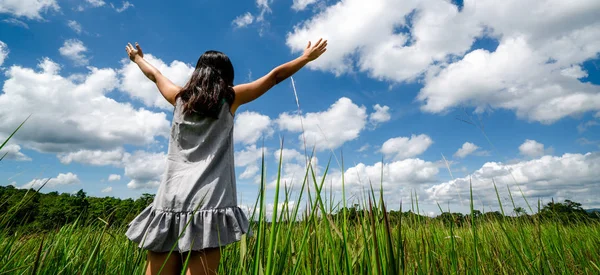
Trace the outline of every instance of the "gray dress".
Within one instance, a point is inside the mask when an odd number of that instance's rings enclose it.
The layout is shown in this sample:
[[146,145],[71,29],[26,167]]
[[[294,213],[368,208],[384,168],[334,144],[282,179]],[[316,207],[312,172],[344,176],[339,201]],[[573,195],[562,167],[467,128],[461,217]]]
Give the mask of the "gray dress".
[[182,100],[177,98],[174,112],[168,151],[167,166],[153,203],[143,210],[134,220],[129,223],[126,235],[129,239],[139,244],[140,248],[156,252],[166,252],[171,250],[180,252],[200,250],[206,248],[223,246],[240,240],[243,234],[250,233],[247,217],[237,205],[233,147],[233,126],[234,120],[227,102],[222,103],[218,119],[182,114]]

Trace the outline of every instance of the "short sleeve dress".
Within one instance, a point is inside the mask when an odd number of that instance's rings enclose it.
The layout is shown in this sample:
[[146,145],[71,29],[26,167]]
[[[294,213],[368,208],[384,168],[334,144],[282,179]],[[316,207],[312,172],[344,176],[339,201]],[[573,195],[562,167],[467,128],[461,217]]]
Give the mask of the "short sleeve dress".
[[178,96],[175,106],[168,151],[166,169],[153,202],[128,224],[126,236],[141,248],[156,252],[176,251],[181,252],[201,250],[207,248],[223,246],[240,240],[243,234],[250,234],[247,217],[237,204],[233,143],[233,127],[234,119],[227,102],[222,101],[218,119],[183,113],[183,101]]

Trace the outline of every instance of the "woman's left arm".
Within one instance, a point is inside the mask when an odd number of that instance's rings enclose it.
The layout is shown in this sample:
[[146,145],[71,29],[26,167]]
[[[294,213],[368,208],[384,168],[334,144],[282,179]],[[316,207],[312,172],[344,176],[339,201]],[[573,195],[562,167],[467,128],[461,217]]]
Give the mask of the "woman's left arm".
[[134,48],[129,42],[126,49],[126,50],[131,60],[138,65],[138,66],[147,78],[154,82],[161,93],[166,100],[173,105],[175,105],[175,100],[177,95],[181,90],[182,88],[175,84],[167,78],[157,69],[149,63],[143,58],[143,53],[141,48],[137,42]]

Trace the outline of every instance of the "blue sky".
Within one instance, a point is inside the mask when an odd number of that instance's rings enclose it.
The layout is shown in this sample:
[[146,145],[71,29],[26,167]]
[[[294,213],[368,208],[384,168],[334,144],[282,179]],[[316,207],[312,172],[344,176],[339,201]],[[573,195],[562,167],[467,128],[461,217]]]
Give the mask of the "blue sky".
[[[256,101],[241,107],[236,115],[236,165],[240,205],[252,205],[258,189],[257,179],[261,148],[264,140],[269,184],[273,183],[280,141],[284,137],[284,179],[295,184],[305,165],[299,126],[302,118],[309,145],[317,144],[316,167],[322,174],[328,158],[343,151],[347,191],[357,195],[369,180],[379,183],[382,168],[385,197],[394,210],[410,199],[410,192],[417,192],[424,213],[438,212],[437,202],[463,212],[471,178],[479,208],[497,209],[491,181],[519,193],[519,186],[529,200],[572,199],[590,207],[599,207],[600,167],[600,34],[599,3],[592,0],[567,5],[559,1],[415,1],[381,0],[374,1],[268,0],[228,2],[220,1],[129,1],[21,1],[23,5],[0,0],[0,80],[3,84],[0,96],[0,137],[3,141],[30,113],[30,120],[1,153],[9,153],[0,165],[0,184],[21,187],[37,186],[42,179],[50,179],[45,191],[73,192],[82,189],[92,196],[136,197],[143,193],[155,193],[162,172],[172,111],[154,88],[126,58],[124,44],[139,41],[149,60],[174,81],[183,85],[197,59],[205,50],[216,49],[229,54],[236,70],[236,84],[254,80],[278,65],[297,57],[309,39],[328,38],[328,52],[294,76],[302,116],[298,112],[291,80],[286,80]],[[332,158],[332,170],[327,180],[340,199],[342,169]]]

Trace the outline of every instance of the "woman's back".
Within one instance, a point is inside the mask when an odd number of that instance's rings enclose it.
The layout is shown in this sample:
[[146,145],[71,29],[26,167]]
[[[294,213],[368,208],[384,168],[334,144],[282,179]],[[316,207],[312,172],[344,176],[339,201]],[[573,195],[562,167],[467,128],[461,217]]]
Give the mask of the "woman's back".
[[131,226],[127,234],[132,239],[143,239],[143,230],[139,231],[134,228],[147,228],[148,235],[142,247],[154,251],[168,251],[181,233],[186,232],[178,242],[178,251],[200,250],[209,247],[218,247],[233,242],[248,231],[248,220],[237,205],[237,200],[233,152],[233,119],[228,102],[222,101],[218,119],[192,114],[185,114],[182,107],[183,103],[181,98],[177,98],[174,113],[168,152],[166,170],[153,203],[131,224],[141,223],[147,226]]

